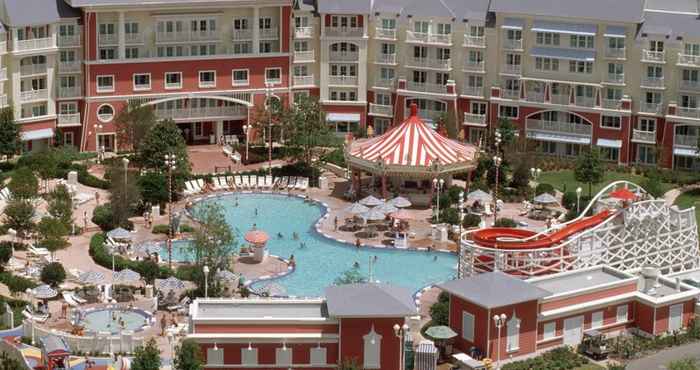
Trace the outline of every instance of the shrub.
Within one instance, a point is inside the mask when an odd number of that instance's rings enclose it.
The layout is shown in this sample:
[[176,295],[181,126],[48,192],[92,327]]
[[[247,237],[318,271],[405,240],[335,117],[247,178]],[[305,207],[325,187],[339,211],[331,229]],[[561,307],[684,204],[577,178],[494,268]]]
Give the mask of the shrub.
[[48,264],[42,269],[40,279],[44,283],[55,287],[62,283],[66,279],[66,274],[62,264],[55,262]]
[[449,325],[449,294],[443,291],[439,294],[438,299],[430,308],[430,313],[431,317],[432,325],[436,326],[445,325]]
[[103,204],[98,206],[94,209],[92,218],[92,222],[100,227],[104,231],[108,231],[114,229],[114,226],[112,222],[112,212],[111,207],[107,204]]
[[26,289],[33,289],[38,285],[33,281],[23,277],[14,275],[9,272],[0,272],[0,283],[5,284],[12,293],[17,293],[26,291]]
[[9,261],[12,256],[12,249],[11,245],[0,245],[0,268]]
[[458,225],[459,223],[459,213],[457,209],[453,208],[445,208],[440,210],[440,215],[439,220],[441,223],[445,223],[451,225]]
[[503,365],[502,370],[520,370],[543,369],[572,369],[580,367],[588,363],[589,360],[575,353],[568,347],[560,347],[554,349],[539,356],[525,360],[517,361]]
[[141,195],[142,201],[156,205],[163,205],[169,200],[168,185],[168,180],[164,174],[157,172],[148,172],[138,178],[137,182]]
[[683,358],[685,359],[675,360],[670,362],[667,367],[668,370],[697,370],[699,369],[698,365],[698,361],[693,358]]
[[538,195],[545,193],[548,193],[552,195],[556,195],[556,192],[554,188],[551,184],[543,183],[539,183],[541,184],[538,184],[535,190],[535,194]]
[[508,218],[500,218],[495,222],[494,226],[496,227],[500,227],[513,228],[517,227],[517,223],[512,219]]
[[477,227],[480,225],[481,221],[481,217],[475,214],[468,214],[464,217],[462,225],[464,228],[468,228]]
[[[151,261],[134,261],[126,259],[119,255],[115,255],[114,260],[115,271],[119,271],[128,268],[140,273],[146,279],[152,276],[159,278],[166,278],[172,274],[170,269],[166,266],[160,266],[156,263]],[[89,249],[89,253],[95,263],[108,269],[112,269],[112,256],[108,249],[104,245],[106,237],[104,233],[97,233],[91,238]]]
[[7,186],[13,197],[20,199],[28,199],[35,198],[38,193],[38,180],[30,168],[26,167],[23,167],[16,170]]
[[166,236],[169,232],[169,225],[165,224],[158,224],[153,226],[151,232],[154,234],[166,234]]
[[334,164],[340,167],[345,167],[346,165],[345,159],[344,156],[344,151],[342,148],[338,148],[328,153],[321,157],[321,160],[330,163]]

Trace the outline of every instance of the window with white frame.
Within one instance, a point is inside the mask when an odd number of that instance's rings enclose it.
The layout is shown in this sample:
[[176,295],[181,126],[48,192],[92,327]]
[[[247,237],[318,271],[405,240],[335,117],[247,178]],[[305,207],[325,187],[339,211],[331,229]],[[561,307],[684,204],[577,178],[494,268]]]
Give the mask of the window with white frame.
[[536,32],[536,43],[539,45],[556,46],[560,46],[560,34],[556,33],[546,32]]
[[180,72],[166,72],[165,75],[165,89],[177,89],[182,88],[182,73]]
[[267,40],[263,41],[259,41],[259,52],[262,53],[270,53],[274,52],[274,47],[275,43],[272,41]]
[[149,90],[151,89],[151,77],[150,73],[142,73],[138,74],[134,74],[133,77],[133,87],[134,91],[138,91]]
[[131,21],[132,22],[125,22],[124,25],[125,34],[127,39],[132,39],[136,38],[139,33],[139,23]]
[[700,44],[696,43],[685,43],[684,46],[684,55],[700,56]]
[[208,88],[215,87],[216,85],[216,72],[214,71],[200,71],[199,74],[199,87],[202,88]]
[[655,132],[656,130],[656,120],[652,118],[639,118],[639,120],[636,129],[640,131],[649,132]]
[[487,104],[484,102],[471,102],[470,105],[470,112],[471,114],[480,115],[486,115],[487,109]]
[[104,123],[109,122],[113,119],[114,115],[114,109],[111,105],[107,104],[102,104],[104,105],[99,106],[97,112],[99,122],[100,121]]
[[136,59],[140,57],[140,51],[138,47],[126,47],[125,50],[125,58],[128,59]]
[[223,348],[219,348],[216,347],[212,348],[207,348],[207,356],[206,354],[207,365],[223,365],[224,363],[224,352]]
[[518,42],[523,39],[522,38],[522,30],[510,29],[509,28],[506,32],[506,39],[513,42]]
[[382,336],[377,333],[372,325],[371,331],[367,334],[363,336],[364,345],[363,346],[363,365],[364,369],[381,369],[380,359],[381,353],[380,354]]
[[246,348],[241,348],[241,364],[244,365],[257,365],[258,363],[258,352],[257,348],[252,348],[250,345]]
[[60,103],[59,104],[59,114],[62,115],[69,115],[76,114],[78,113],[77,104],[76,102],[62,102]]
[[59,61],[62,63],[68,63],[75,62],[77,59],[75,50],[61,50],[59,53]]
[[580,73],[591,74],[593,71],[593,64],[592,62],[584,61],[575,61],[571,60],[573,61],[569,61],[569,72],[574,73]]
[[186,49],[182,46],[160,46],[156,49],[157,53],[157,56],[161,58],[164,57],[180,57],[186,55]]
[[245,86],[249,84],[249,73],[248,69],[237,69],[232,71],[232,82],[233,86]]
[[624,304],[626,305],[623,305],[617,306],[616,311],[616,321],[617,323],[626,322],[628,319],[628,305]]
[[657,162],[656,158],[657,148],[652,145],[645,145],[639,144],[637,147],[637,162],[640,163],[650,165],[656,164]]
[[598,328],[602,327],[604,324],[604,315],[603,311],[596,311],[598,312],[593,312],[591,316],[591,328],[595,329]]
[[112,75],[99,75],[96,79],[97,88],[97,92],[113,92],[114,90],[114,76]]
[[310,349],[310,364],[313,365],[326,365],[327,363],[327,349],[319,346],[320,347],[315,347]]
[[473,37],[483,37],[484,35],[484,26],[480,25],[470,25],[469,28],[469,35]]
[[558,59],[542,57],[535,57],[535,69],[539,71],[559,71],[559,61]]
[[543,327],[543,340],[548,340],[556,337],[556,323],[555,321],[553,322],[549,322],[544,324]]
[[75,145],[74,140],[74,133],[71,131],[64,131],[63,134],[63,145],[66,146],[73,146]]
[[380,67],[380,79],[383,80],[393,80],[395,77],[395,69],[382,67],[381,69]]
[[307,41],[295,41],[294,44],[294,51],[298,52],[302,52],[309,51],[309,42]]
[[304,28],[309,27],[309,18],[306,16],[295,16],[294,21],[295,27],[298,28]]
[[276,366],[291,366],[292,362],[292,349],[288,347],[285,346],[281,348],[276,348],[276,363],[275,361]]
[[451,24],[447,23],[438,23],[437,26],[436,33],[440,35],[450,35],[451,33]]
[[602,160],[606,161],[617,162],[619,159],[619,153],[620,149],[618,148],[604,147],[600,149],[600,155]]
[[190,55],[193,56],[207,56],[216,55],[217,53],[217,48],[216,44],[203,44],[199,45],[191,45],[190,48]]
[[389,94],[385,94],[379,93],[375,95],[375,103],[381,105],[391,105],[391,95]]
[[621,127],[621,117],[619,116],[613,116],[603,115],[601,118],[601,126],[602,128],[613,129],[620,129]]
[[665,47],[664,46],[664,41],[656,40],[650,40],[649,43],[649,50],[653,52],[663,52]]
[[309,69],[307,65],[297,65],[299,66],[294,66],[293,72],[295,77],[302,77],[309,76]]
[[250,29],[249,24],[249,19],[244,17],[235,17],[233,21],[233,27],[234,31],[242,31]]
[[381,21],[381,28],[390,30],[392,29],[396,29],[396,20],[391,18],[382,18]]
[[281,68],[266,68],[265,71],[265,82],[268,83],[272,83],[277,84],[281,83]]
[[427,21],[415,21],[414,24],[414,30],[412,30],[416,33],[428,33],[429,31],[429,27],[430,23]]
[[470,342],[474,343],[475,325],[475,317],[473,314],[463,311],[462,314],[462,338]]
[[594,36],[582,35],[570,35],[570,47],[575,48],[585,48],[590,49],[594,48]]
[[504,118],[517,119],[519,114],[517,106],[500,105],[499,108],[499,116],[500,118]]
[[117,43],[116,36],[116,25],[113,23],[100,23],[98,27],[99,36],[102,44]]
[[115,48],[100,48],[99,51],[99,56],[100,60],[112,60],[116,59],[117,53]]
[[506,348],[507,352],[511,352],[518,351],[520,347],[519,346],[520,329],[521,321],[514,313],[510,320],[509,319],[506,325],[507,329],[507,333]]

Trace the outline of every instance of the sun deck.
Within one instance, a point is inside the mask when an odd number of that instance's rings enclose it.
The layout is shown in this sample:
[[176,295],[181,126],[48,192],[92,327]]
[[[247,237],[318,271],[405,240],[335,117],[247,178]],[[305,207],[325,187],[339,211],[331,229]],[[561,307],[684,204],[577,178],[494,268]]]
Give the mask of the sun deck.
[[191,315],[194,321],[219,320],[267,320],[271,321],[288,320],[311,321],[325,321],[329,319],[326,304],[321,300],[290,300],[268,299],[251,300],[229,299],[218,299],[214,300],[204,299],[197,299],[191,309]]

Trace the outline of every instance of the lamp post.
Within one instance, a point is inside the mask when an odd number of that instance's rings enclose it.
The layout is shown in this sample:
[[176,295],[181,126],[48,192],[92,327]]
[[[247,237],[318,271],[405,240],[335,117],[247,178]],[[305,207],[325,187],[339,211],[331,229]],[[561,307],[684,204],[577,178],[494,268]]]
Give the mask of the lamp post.
[[496,224],[498,212],[498,199],[499,177],[499,173],[500,167],[502,160],[502,158],[498,156],[494,156],[493,159],[495,167],[495,178],[494,201],[494,225]]
[[124,181],[125,189],[124,187],[125,195],[126,196],[128,182],[127,177],[128,171],[129,159],[125,157],[122,160],[124,167]]
[[168,331],[167,336],[168,341],[170,350],[171,352],[171,361],[174,361],[175,357],[174,344],[174,335],[172,331]]
[[205,285],[204,289],[205,293],[205,298],[208,298],[208,275],[210,271],[208,265],[204,265],[203,270],[204,275],[205,279]]
[[102,146],[101,146],[99,141],[100,133],[103,127],[103,125],[99,123],[95,125],[96,139],[97,162],[97,164],[101,163],[102,159]]
[[173,224],[172,203],[172,173],[176,166],[176,156],[173,154],[165,154],[164,159],[164,163],[167,169],[168,173],[168,215],[169,223],[168,246],[168,258],[169,268],[172,268],[172,240],[174,236]]
[[25,293],[30,297],[31,316],[30,320],[32,328],[31,337],[31,342],[33,346],[35,343],[35,324],[34,317],[35,311],[34,304],[33,293],[31,288],[26,288]]
[[251,127],[251,125],[249,124],[247,124],[242,127],[245,133],[245,141],[246,145],[245,150],[245,157],[246,161],[248,161],[249,149],[249,131]]
[[442,187],[443,187],[445,182],[444,179],[433,179],[433,185],[436,190],[437,190],[436,207],[436,213],[435,217],[436,219],[436,223],[439,222],[440,208],[440,191]]
[[[531,177],[536,184],[537,180],[541,174],[542,170],[540,168],[536,168],[532,167],[530,170]],[[533,203],[534,201],[534,197],[538,194],[533,194]]]
[[577,187],[576,191],[577,201],[577,216],[579,215],[580,211],[580,198],[582,193],[582,189],[581,187]]
[[458,266],[457,277],[460,278],[462,277],[462,267],[461,244],[461,238],[463,231],[463,220],[465,215],[464,212],[464,198],[465,194],[463,190],[459,194],[459,202],[458,206],[459,212],[459,234],[457,242],[458,256]]
[[497,345],[497,362],[496,369],[500,369],[500,365],[501,341],[501,330],[504,325],[505,325],[507,318],[508,317],[504,314],[499,315],[494,315],[493,318],[495,325],[497,329],[498,336]]
[[272,161],[272,149],[273,145],[272,134],[272,114],[270,102],[272,98],[273,94],[273,84],[269,82],[265,82],[265,94],[266,98],[265,105],[268,115],[269,142],[268,161],[268,175],[272,175],[271,171]]
[[409,330],[409,326],[405,323],[400,326],[397,322],[393,327],[394,333],[400,340],[400,368],[401,370],[405,369],[405,353],[404,346],[405,336]]

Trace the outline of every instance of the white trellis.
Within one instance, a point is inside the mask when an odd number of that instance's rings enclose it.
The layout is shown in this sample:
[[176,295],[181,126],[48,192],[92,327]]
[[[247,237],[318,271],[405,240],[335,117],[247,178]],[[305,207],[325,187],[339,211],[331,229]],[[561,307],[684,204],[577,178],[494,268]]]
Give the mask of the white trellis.
[[[663,200],[650,199],[637,202],[626,208],[618,209],[615,214],[600,224],[575,235],[550,248],[507,250],[480,246],[469,239],[469,232],[463,234],[461,240],[461,256],[462,276],[484,272],[498,270],[525,278],[600,265],[606,265],[623,270],[635,269],[648,265],[658,266],[663,272],[680,271],[700,267],[700,255],[698,249],[698,233],[694,209],[679,210],[676,206],[668,207]],[[618,181],[607,186],[597,194],[582,213],[584,215],[590,210],[605,208],[601,201],[611,191],[620,186],[624,186],[636,191],[639,195],[645,195],[645,191],[637,185],[626,181]],[[540,233],[524,240],[530,240],[539,237]],[[585,216],[581,216],[569,223],[579,220]]]

